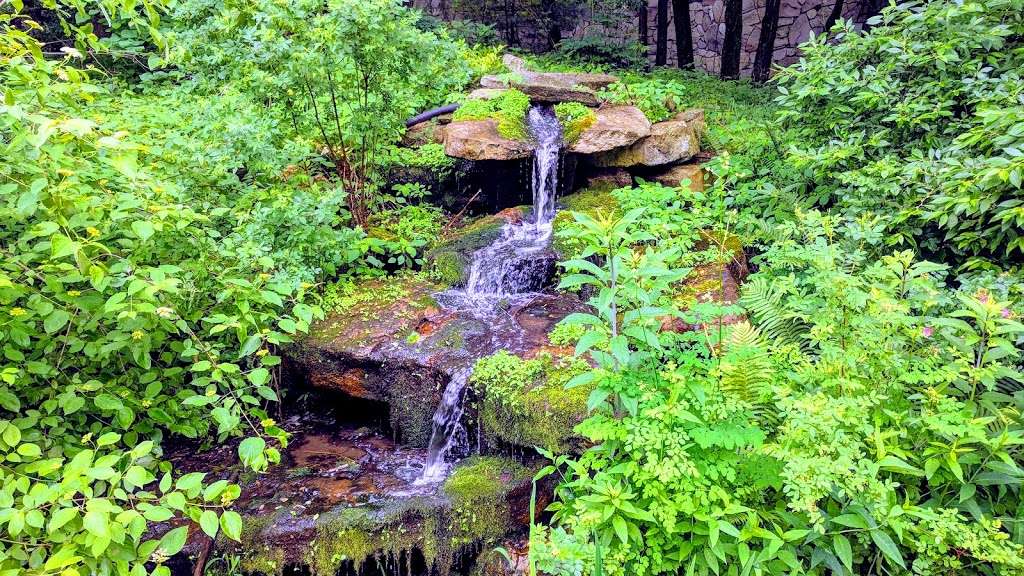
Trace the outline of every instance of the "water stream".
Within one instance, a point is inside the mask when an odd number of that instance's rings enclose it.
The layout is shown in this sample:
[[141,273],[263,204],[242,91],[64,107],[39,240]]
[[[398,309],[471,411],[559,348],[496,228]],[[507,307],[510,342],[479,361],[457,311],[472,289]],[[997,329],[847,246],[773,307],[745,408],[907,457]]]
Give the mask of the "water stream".
[[[533,208],[529,217],[519,222],[507,222],[497,240],[474,253],[466,288],[452,289],[438,295],[437,301],[448,309],[470,310],[475,317],[485,319],[501,313],[500,305],[527,298],[543,287],[550,264],[543,256],[549,252],[557,189],[562,141],[562,127],[550,108],[535,106],[528,111],[527,123],[536,146],[533,162],[532,187]],[[464,410],[463,402],[475,359],[470,359],[466,365],[453,370],[433,418],[433,428],[426,461],[419,482],[430,483],[442,480],[449,470],[448,457],[465,449],[468,444],[467,433],[461,422]]]

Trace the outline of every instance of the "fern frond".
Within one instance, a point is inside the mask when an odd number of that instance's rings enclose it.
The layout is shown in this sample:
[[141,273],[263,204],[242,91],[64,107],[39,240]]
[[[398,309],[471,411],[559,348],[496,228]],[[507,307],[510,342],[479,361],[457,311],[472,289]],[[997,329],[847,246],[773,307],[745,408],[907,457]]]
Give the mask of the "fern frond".
[[763,336],[770,340],[801,346],[805,345],[804,334],[808,331],[805,323],[794,316],[786,310],[783,301],[783,292],[774,288],[766,279],[759,277],[754,277],[743,286],[743,293],[739,301],[740,305],[748,312],[748,316]]
[[773,375],[773,365],[767,344],[759,331],[747,322],[739,322],[733,326],[728,337],[724,343],[722,361],[720,367],[720,387],[723,393],[738,399],[749,405],[758,421],[770,427],[778,425],[778,417],[774,404]]

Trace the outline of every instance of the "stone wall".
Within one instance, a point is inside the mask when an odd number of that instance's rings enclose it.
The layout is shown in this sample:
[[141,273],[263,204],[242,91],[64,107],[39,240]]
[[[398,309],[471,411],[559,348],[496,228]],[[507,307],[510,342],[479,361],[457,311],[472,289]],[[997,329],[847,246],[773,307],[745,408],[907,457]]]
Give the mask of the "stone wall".
[[[781,0],[779,21],[774,49],[774,62],[781,65],[791,64],[799,58],[799,44],[807,40],[812,32],[818,34],[822,33],[836,0]],[[725,34],[725,0],[690,0],[689,4],[696,66],[710,73],[719,73],[722,47]],[[743,21],[741,59],[741,74],[750,75],[758,44],[766,0],[743,0]],[[562,30],[565,38],[587,34],[597,34],[623,41],[631,41],[639,37],[637,14],[623,14],[617,29],[601,29],[591,24],[584,13],[575,30]],[[545,31],[531,29],[527,23],[520,19],[517,30],[520,48],[537,51],[546,49],[549,45]],[[861,24],[868,17],[867,10],[879,0],[843,0],[842,18]],[[460,17],[450,9],[451,0],[415,0],[414,5],[441,18]],[[655,53],[657,10],[658,0],[648,0],[648,57],[653,64]],[[668,48],[668,65],[676,65],[675,33],[671,2],[669,3]]]
[[[774,52],[774,61],[781,65],[791,64],[799,58],[798,45],[808,39],[812,31],[816,34],[822,33],[826,21],[834,5],[834,0],[782,0]],[[698,67],[715,74],[720,70],[722,46],[725,34],[725,0],[695,0],[690,3],[690,11],[693,34],[695,63]],[[750,75],[758,43],[766,0],[744,0],[741,60],[741,70],[744,75]],[[652,62],[654,58],[656,32],[657,0],[649,0],[649,52]],[[842,11],[842,18],[862,22],[863,0],[845,0]],[[670,8],[668,63],[673,66],[676,61],[675,33]]]

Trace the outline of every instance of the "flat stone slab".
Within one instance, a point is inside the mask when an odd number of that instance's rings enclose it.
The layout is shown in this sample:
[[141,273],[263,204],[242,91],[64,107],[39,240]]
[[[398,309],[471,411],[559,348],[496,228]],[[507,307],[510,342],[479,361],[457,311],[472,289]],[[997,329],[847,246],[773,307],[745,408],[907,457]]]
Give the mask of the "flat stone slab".
[[513,140],[502,137],[498,130],[496,121],[492,119],[484,120],[456,121],[445,126],[445,154],[451,157],[477,161],[484,160],[514,160],[532,157],[535,146],[532,142]]
[[514,73],[508,77],[489,75],[481,79],[481,87],[493,89],[514,88],[523,92],[534,102],[553,104],[563,102],[576,102],[595,107],[601,102],[595,92],[618,81],[617,77],[605,74],[526,72]]

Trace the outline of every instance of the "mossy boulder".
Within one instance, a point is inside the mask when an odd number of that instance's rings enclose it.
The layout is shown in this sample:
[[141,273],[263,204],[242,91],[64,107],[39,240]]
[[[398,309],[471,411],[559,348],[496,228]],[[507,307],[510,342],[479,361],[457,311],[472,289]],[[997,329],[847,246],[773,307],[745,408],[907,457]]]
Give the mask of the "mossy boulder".
[[506,223],[521,220],[526,214],[529,208],[522,207],[505,210],[498,214],[480,217],[453,231],[425,256],[431,273],[443,283],[454,286],[464,286],[468,279],[469,271],[473,256],[476,251],[487,246],[499,238]]
[[557,356],[544,352],[531,359],[524,359],[503,351],[477,361],[471,380],[478,404],[478,411],[483,435],[494,444],[527,447],[539,447],[558,453],[578,451],[585,443],[572,429],[587,416],[587,400],[592,390],[590,386],[577,386],[567,390],[566,385],[573,377],[588,370],[590,366],[587,362],[570,356]]
[[445,287],[422,275],[406,275],[362,282],[335,298],[335,307],[324,320],[313,325],[309,335],[287,348],[286,354],[291,362],[313,387],[333,390],[358,398],[388,403],[392,427],[403,442],[424,447],[429,440],[432,414],[448,376],[443,370],[418,361],[415,355],[395,348],[411,341],[420,344],[420,332],[440,311],[432,295]]

